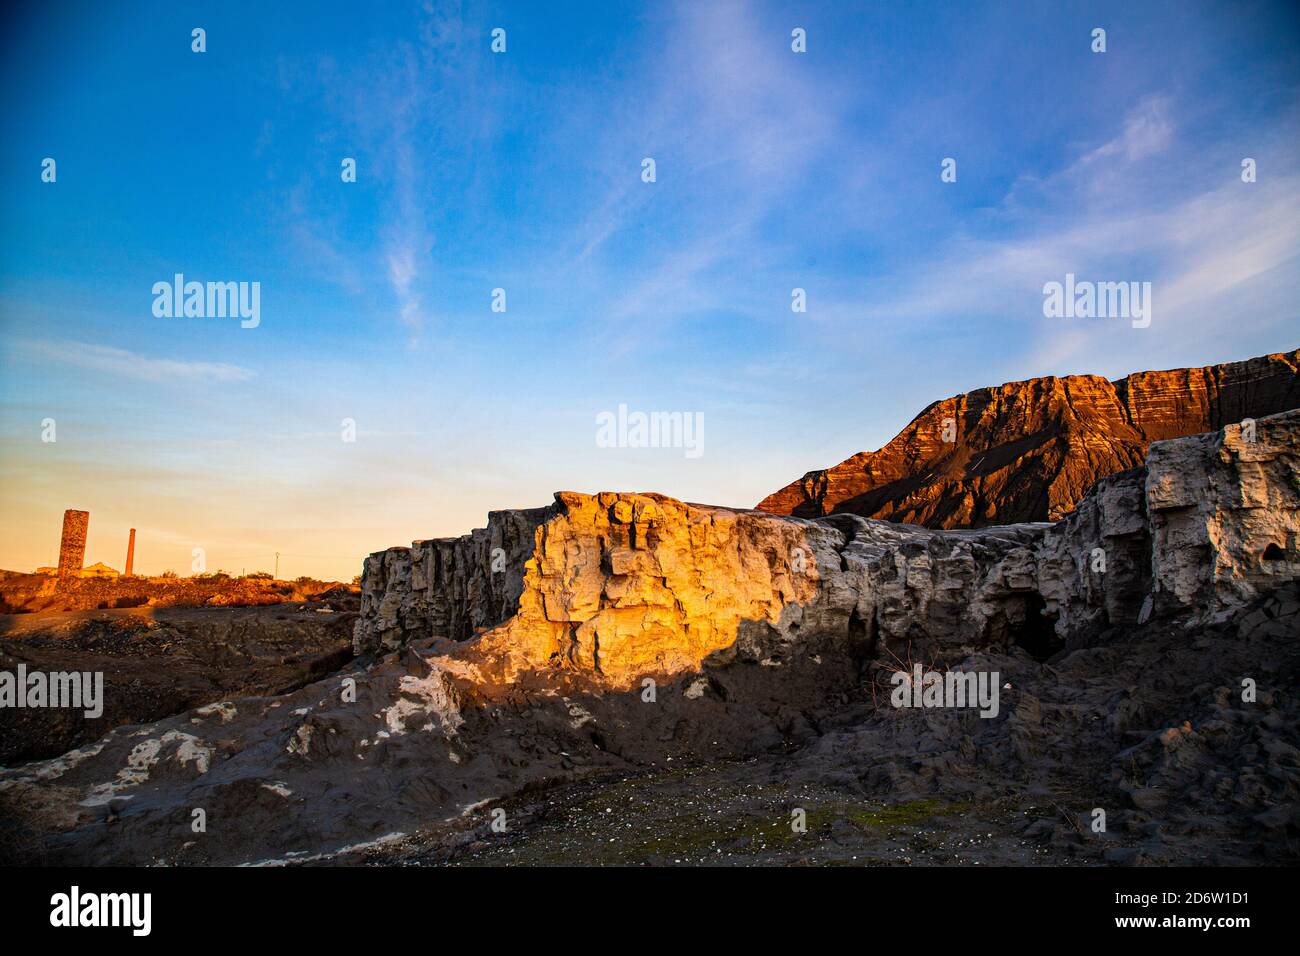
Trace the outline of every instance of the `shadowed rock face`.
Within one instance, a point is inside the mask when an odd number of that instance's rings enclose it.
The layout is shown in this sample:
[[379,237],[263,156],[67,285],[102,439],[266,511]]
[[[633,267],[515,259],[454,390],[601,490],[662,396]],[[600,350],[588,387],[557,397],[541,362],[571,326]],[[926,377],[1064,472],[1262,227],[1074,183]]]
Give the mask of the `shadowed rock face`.
[[981,527],[1027,521],[1058,520],[1073,510],[1097,479],[1140,465],[1150,443],[1214,430],[1247,418],[1259,418],[1300,407],[1300,350],[1203,368],[1136,373],[1114,382],[1095,376],[1048,377],[982,389],[931,404],[882,450],[860,453],[831,468],[810,472],[759,502],[758,510],[802,517],[846,513],[937,528]]
[[1144,466],[1100,480],[1074,512],[1050,528],[1036,553],[1038,579],[1047,611],[1057,616],[1057,632],[1063,640],[1079,642],[1109,626],[1143,624],[1152,619],[1176,620],[1190,626],[1219,619],[1300,576],[1300,414],[1299,410],[1256,420],[1253,432],[1232,424],[1217,432],[1152,443]]
[[[283,696],[238,698],[111,734],[59,758],[0,771],[0,856],[72,863],[198,863],[299,860],[414,831],[457,839],[475,817],[510,797],[593,774],[692,761],[797,752],[781,770],[830,781],[885,800],[935,789],[975,797],[1069,785],[1089,807],[1122,793],[1141,813],[1169,801],[1172,824],[1197,832],[1174,797],[1182,790],[1223,817],[1214,853],[1244,859],[1257,852],[1231,842],[1251,827],[1287,828],[1300,791],[1293,707],[1274,692],[1300,671],[1297,536],[1300,530],[1300,411],[1259,420],[1253,437],[1238,427],[1154,445],[1146,466],[1106,479],[1064,522],[942,532],[840,514],[811,520],[686,504],[660,495],[559,493],[549,509],[495,513],[483,533],[372,554],[363,577],[365,601],[354,639],[365,656],[346,671]],[[994,672],[1010,677],[998,716],[897,711],[877,699],[878,675],[914,661]],[[1242,675],[1260,676],[1260,707],[1234,704]],[[1241,768],[1243,746],[1269,766]],[[195,807],[206,812],[206,833],[191,829]],[[1051,668],[1037,662],[1064,647]]]

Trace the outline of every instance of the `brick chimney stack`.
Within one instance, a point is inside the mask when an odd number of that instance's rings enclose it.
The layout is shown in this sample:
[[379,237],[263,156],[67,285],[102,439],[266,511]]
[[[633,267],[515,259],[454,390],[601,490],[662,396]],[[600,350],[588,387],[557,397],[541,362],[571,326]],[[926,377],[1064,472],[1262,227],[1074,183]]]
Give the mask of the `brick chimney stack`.
[[84,555],[88,531],[89,511],[65,510],[63,523],[58,565],[58,575],[61,580],[77,576],[84,566]]
[[133,574],[133,564],[136,529],[132,528],[129,533],[129,537],[124,576],[130,576]]

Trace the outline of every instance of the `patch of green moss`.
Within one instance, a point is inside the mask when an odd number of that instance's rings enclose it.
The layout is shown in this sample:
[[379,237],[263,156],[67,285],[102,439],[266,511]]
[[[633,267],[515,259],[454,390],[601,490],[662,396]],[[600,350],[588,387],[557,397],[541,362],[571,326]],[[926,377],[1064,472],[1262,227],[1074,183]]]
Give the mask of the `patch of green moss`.
[[814,814],[816,818],[816,826],[828,826],[839,819],[845,819],[858,826],[866,828],[894,828],[906,826],[920,826],[936,816],[945,815],[957,815],[968,809],[962,804],[946,804],[936,799],[920,799],[873,807],[849,804],[840,805],[832,808],[809,810],[808,817],[809,830],[814,829]]

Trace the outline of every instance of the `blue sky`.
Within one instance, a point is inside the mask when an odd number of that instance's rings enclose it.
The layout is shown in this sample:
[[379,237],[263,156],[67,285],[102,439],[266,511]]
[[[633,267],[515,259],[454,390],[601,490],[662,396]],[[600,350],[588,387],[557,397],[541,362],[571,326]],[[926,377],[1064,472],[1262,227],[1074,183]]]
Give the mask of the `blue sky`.
[[[553,490],[656,490],[688,500],[747,506],[805,471],[884,444],[930,401],[984,385],[1048,374],[1106,374],[1211,363],[1296,347],[1300,285],[1300,18],[1293,3],[960,4],[770,3],[727,3],[199,4],[51,4],[8,15],[0,67],[6,99],[0,142],[0,567],[26,568],[53,560],[63,508],[92,511],[88,558],[121,567],[127,527],[140,527],[139,569],[188,571],[192,546],[205,548],[210,568],[266,567],[279,549],[282,572],[351,577],[365,551],[481,526],[488,509],[546,504]],[[1069,272],[1096,280],[1153,282],[1153,324],[1043,317],[1042,285]],[[151,287],[179,272],[199,281],[260,281],[261,323],[153,316]],[[623,403],[632,409],[701,412],[705,451],[597,447],[594,417]],[[808,312],[791,313],[791,288],[807,289]],[[342,158],[357,159],[357,183],[340,181]],[[807,54],[791,52],[792,28],[807,30]],[[939,181],[944,157],[958,160],[956,183]],[[40,442],[42,419],[56,419],[58,442]],[[1092,28],[1107,30],[1107,52],[1090,51]],[[1242,158],[1257,160],[1258,181],[1241,182]],[[57,160],[57,182],[41,182],[42,158]],[[341,419],[357,421],[357,442],[340,441]],[[206,29],[207,52],[191,52],[192,28]],[[490,311],[492,289],[506,289],[507,312]],[[506,29],[506,53],[489,50],[494,27]],[[642,158],[655,158],[657,182],[641,181]]]

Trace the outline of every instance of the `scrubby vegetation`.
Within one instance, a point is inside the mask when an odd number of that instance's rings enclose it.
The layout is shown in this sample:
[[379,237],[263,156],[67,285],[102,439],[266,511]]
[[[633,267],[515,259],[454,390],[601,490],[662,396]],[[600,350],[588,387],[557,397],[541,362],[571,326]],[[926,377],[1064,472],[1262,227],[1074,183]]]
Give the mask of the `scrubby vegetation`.
[[256,606],[317,600],[327,593],[356,592],[355,586],[303,577],[291,581],[277,581],[263,571],[236,578],[222,571],[182,578],[169,570],[156,577],[76,578],[61,582],[52,575],[0,571],[0,613],[28,613],[38,611],[70,611],[153,606],[161,607]]

